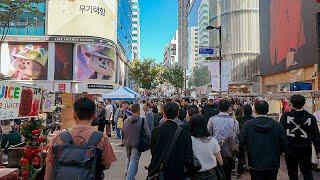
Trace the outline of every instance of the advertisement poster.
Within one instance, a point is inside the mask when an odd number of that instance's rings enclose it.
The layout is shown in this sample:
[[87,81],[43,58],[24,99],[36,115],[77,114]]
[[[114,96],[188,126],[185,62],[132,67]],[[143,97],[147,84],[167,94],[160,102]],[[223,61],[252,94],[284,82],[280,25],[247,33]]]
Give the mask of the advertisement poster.
[[260,69],[262,75],[275,74],[275,73],[284,72],[316,64],[318,60],[318,47],[317,22],[316,13],[320,11],[320,7],[316,1],[308,0],[264,0],[260,2],[260,36],[261,54]]
[[55,43],[55,70],[54,79],[57,80],[73,80],[73,44],[63,43]]
[[46,80],[47,76],[48,64],[47,66],[48,56],[47,51],[48,47],[47,43],[25,43],[21,42],[17,43],[13,42],[10,42],[4,46],[1,50],[2,51],[1,58],[1,72],[6,75],[10,76],[14,80]]
[[53,93],[46,92],[43,94],[42,101],[43,99],[42,104],[42,112],[53,112],[55,108],[55,94]]
[[41,89],[39,88],[25,86],[20,84],[8,83],[0,83],[0,120],[11,119],[23,118],[28,117],[36,117],[39,113],[41,97]]
[[76,73],[76,80],[86,80],[90,79],[101,80],[107,80],[112,81],[114,80],[115,68],[116,50],[112,48],[103,46],[98,44],[99,45],[84,45],[82,44],[77,46]]
[[[211,74],[211,77],[212,91],[220,92],[220,74],[219,61],[212,61],[209,66],[209,70]],[[231,61],[222,61],[221,64],[221,91],[226,92],[224,91],[228,91],[229,84],[230,80],[231,67],[232,67]]]
[[87,36],[93,36],[108,39],[117,42],[116,34],[117,26],[117,0],[54,0],[50,0],[48,3],[48,35]]

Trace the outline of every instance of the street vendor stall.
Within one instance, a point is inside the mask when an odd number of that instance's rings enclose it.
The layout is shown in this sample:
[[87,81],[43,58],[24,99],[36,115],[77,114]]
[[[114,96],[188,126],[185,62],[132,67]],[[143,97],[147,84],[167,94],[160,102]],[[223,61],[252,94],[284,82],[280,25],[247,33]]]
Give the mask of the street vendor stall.
[[[43,89],[33,85],[21,84],[8,81],[0,81],[0,130],[1,153],[0,164],[6,168],[1,169],[1,172],[6,172],[6,178],[12,175],[16,177],[23,177],[26,179],[31,178],[31,179],[36,177],[38,171],[41,171],[44,164],[41,160],[43,157],[43,148],[46,144],[46,134],[44,130],[45,129],[43,120],[38,118],[41,111],[40,105],[43,98]],[[14,169],[6,169],[10,167]],[[19,170],[14,168],[19,168]]]

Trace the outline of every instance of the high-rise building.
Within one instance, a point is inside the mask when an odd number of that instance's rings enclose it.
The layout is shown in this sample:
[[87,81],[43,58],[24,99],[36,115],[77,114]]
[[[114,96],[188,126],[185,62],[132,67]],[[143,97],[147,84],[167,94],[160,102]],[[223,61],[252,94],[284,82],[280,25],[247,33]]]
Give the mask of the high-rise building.
[[[229,84],[229,91],[248,93],[253,93],[255,90],[254,74],[258,74],[257,59],[260,51],[259,24],[259,0],[210,0],[210,26],[214,26],[216,27],[221,25],[222,31],[222,60],[231,60],[232,64],[231,71],[231,81]],[[218,29],[213,29],[210,33],[210,46],[219,46]]]
[[188,69],[187,74],[190,76],[195,65],[198,60],[199,56],[199,39],[198,15],[199,9],[201,4],[201,0],[194,0],[190,1],[190,6],[188,12],[188,18],[187,16],[188,22]]
[[[202,0],[198,11],[198,21],[199,33],[198,37],[199,41],[199,46],[202,47],[208,47],[209,45],[209,32],[206,28],[208,27],[209,23],[209,4],[208,0]],[[202,64],[205,62],[205,58],[203,57],[202,56],[199,60],[198,64]]]
[[164,50],[164,56],[163,63],[165,66],[169,66],[174,65],[179,63],[178,60],[179,53],[178,48],[179,47],[178,43],[178,39],[179,35],[178,36],[178,31],[176,31],[173,37],[167,45]]
[[132,54],[133,59],[140,59],[140,13],[139,0],[131,0],[132,4],[132,27],[133,25],[132,32],[132,48],[133,56]]
[[118,0],[118,12],[117,31],[118,43],[124,51],[125,55],[129,61],[130,60],[132,59],[132,11],[131,4],[130,0]]
[[188,21],[187,16],[188,18],[188,13],[190,2],[189,0],[178,0],[178,24],[179,38],[178,42],[179,46],[178,47],[179,55],[178,57],[179,65],[185,67],[185,69],[187,65],[188,53]]
[[188,50],[189,48],[188,55],[189,58],[188,67],[190,70],[193,70],[196,65],[197,60],[198,62],[199,56],[199,51],[198,34],[198,27],[191,27],[190,29],[189,38],[189,42],[188,40],[189,45]]

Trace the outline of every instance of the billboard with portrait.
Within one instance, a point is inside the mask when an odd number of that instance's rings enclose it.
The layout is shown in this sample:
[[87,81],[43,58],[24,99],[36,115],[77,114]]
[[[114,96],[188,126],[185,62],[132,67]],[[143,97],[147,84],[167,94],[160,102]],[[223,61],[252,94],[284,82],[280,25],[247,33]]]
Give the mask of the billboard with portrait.
[[111,40],[114,42],[118,42],[116,41],[117,33],[116,35],[117,25],[117,0],[54,0],[49,0],[48,3],[48,35],[59,35],[82,36],[92,36],[99,37]]
[[302,0],[264,0],[260,2],[260,41],[261,49],[260,70],[262,75],[274,74],[304,67],[318,63],[318,59],[317,14],[320,10],[320,6],[316,1]]
[[116,50],[113,48],[105,46],[98,44],[95,45],[91,44],[81,44],[77,46],[76,71],[76,80],[90,80],[88,79],[96,80],[103,80],[114,81],[115,68]]
[[55,70],[54,79],[57,80],[72,80],[73,78],[73,44],[63,43],[55,43]]
[[48,43],[36,43],[14,42],[8,42],[7,47],[5,44],[2,48],[1,61],[1,72],[6,75],[10,76],[14,80],[47,80],[48,62]]

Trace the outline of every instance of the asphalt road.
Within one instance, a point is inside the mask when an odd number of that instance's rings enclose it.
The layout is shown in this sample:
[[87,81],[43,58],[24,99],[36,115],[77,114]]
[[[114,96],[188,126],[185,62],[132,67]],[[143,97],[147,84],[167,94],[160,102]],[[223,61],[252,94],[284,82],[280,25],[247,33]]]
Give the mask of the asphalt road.
[[[126,155],[125,148],[123,147],[119,147],[120,141],[113,138],[111,138],[110,141],[116,154],[117,160],[111,167],[110,169],[105,172],[106,176],[105,180],[123,180],[125,179],[125,175],[126,159]],[[144,166],[148,165],[151,159],[151,155],[149,151],[144,153],[143,153],[140,159],[138,173],[136,177],[136,180],[145,180],[147,175],[147,171],[144,168]],[[281,167],[279,171],[278,178],[278,180],[288,180],[287,172],[285,163],[283,157],[281,160]],[[320,173],[318,172],[314,172],[314,179],[316,180],[320,180]],[[241,179],[242,180],[250,180],[250,176],[247,172],[246,175],[245,173]],[[301,175],[299,179],[303,179]]]

